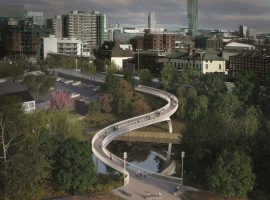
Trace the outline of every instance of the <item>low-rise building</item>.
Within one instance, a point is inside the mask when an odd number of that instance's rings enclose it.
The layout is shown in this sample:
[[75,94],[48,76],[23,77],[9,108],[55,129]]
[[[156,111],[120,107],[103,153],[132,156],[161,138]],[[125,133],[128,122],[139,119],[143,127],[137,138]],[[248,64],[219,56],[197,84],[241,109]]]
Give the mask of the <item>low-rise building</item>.
[[115,64],[118,70],[122,70],[124,61],[125,60],[132,58],[133,58],[133,54],[132,50],[129,49],[123,50],[120,46],[119,42],[117,42],[105,41],[102,46],[99,50],[98,53],[98,57],[101,59],[110,61],[110,62]]
[[226,73],[226,67],[225,60],[215,54],[213,54],[202,52],[194,53],[196,52],[192,53],[178,53],[170,55],[163,59],[163,64],[164,66],[169,65],[171,65],[175,67],[180,73],[186,69],[190,66],[195,70],[201,73],[202,74],[211,73],[215,72]]
[[237,80],[237,77],[238,79],[240,73],[246,70],[250,70],[254,72],[256,75],[258,80],[262,83],[265,79],[270,73],[270,52],[262,51],[258,51],[252,50],[254,51],[243,51],[243,52],[236,55],[230,57],[229,62],[229,79],[232,80]]
[[195,38],[195,48],[206,49],[219,50],[217,49],[223,48],[223,40],[220,38],[214,37],[202,36],[198,36],[196,37]]
[[3,95],[10,96],[15,96],[19,98],[22,102],[25,112],[33,112],[35,109],[35,101],[34,99],[28,91],[27,87],[26,86],[11,82],[3,82],[5,83],[0,83],[0,96],[5,96]]
[[51,35],[48,37],[39,38],[38,51],[38,60],[45,60],[49,53],[55,53],[68,55],[75,56],[80,56],[82,53],[82,41],[74,38],[57,38],[56,36],[52,35]]

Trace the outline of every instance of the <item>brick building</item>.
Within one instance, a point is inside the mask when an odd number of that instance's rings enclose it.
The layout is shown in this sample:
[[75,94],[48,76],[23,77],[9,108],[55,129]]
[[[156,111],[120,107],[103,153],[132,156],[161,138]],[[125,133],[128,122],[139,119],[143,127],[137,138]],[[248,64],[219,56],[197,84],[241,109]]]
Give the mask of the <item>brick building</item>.
[[164,50],[168,52],[171,52],[175,50],[175,39],[176,35],[174,33],[158,32],[160,33],[150,32],[149,30],[145,32],[144,39],[144,50],[152,49],[155,50]]
[[266,76],[270,74],[270,52],[262,51],[258,51],[252,50],[254,51],[245,51],[237,55],[229,57],[229,79],[232,80],[236,80],[241,72],[247,70],[249,70],[254,71],[259,81],[263,82]]

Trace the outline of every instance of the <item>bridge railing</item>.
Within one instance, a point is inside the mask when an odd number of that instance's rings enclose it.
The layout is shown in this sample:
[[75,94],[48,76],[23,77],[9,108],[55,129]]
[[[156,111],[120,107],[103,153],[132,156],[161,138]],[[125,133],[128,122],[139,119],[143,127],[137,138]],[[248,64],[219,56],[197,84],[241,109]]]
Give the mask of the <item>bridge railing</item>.
[[[142,115],[138,116],[116,123],[105,128],[96,133],[92,140],[92,149],[94,154],[104,163],[108,165],[121,173],[125,174],[125,183],[128,183],[129,175],[128,171],[123,168],[124,163],[123,159],[116,156],[107,150],[106,147],[112,140],[118,136],[127,132],[159,122],[164,121],[170,120],[170,116],[177,110],[178,106],[178,101],[176,97],[170,93],[153,88],[141,85],[135,88],[138,92],[139,91],[153,95],[161,98],[169,102],[165,106],[152,112]],[[181,179],[169,176],[161,175],[157,173],[148,170],[149,175],[156,178],[161,178],[164,180],[171,180],[171,182],[175,182],[176,184],[180,183]],[[104,155],[97,150],[95,144],[98,140],[102,140],[101,144],[98,148],[102,149]],[[147,171],[146,169],[140,168],[144,171]]]

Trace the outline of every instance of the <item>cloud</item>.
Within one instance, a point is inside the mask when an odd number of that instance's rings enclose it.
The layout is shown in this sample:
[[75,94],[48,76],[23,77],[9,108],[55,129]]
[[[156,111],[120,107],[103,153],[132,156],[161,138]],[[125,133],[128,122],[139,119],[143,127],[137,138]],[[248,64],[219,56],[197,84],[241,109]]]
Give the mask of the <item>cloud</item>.
[[[9,0],[9,4],[24,4],[27,9],[33,10],[44,11],[45,15],[50,17],[59,14],[65,14],[72,10],[89,10],[87,11],[97,10],[108,15],[110,21],[115,22],[118,20],[122,24],[147,24],[147,15],[151,10],[155,10],[156,14],[156,19],[159,24],[177,24],[183,26],[187,26],[186,8],[187,0],[75,0]],[[217,28],[238,29],[238,26],[242,24],[258,29],[260,31],[269,31],[270,16],[269,12],[270,8],[270,0],[199,0],[199,28]],[[0,4],[6,3],[7,0],[0,0]]]

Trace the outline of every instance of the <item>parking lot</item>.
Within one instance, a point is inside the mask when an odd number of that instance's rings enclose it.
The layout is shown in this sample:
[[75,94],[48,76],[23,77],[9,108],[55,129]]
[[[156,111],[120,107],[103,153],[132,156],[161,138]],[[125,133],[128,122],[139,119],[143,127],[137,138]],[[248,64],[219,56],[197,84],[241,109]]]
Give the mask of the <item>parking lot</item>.
[[98,93],[101,88],[102,87],[92,84],[88,84],[82,83],[79,81],[74,81],[70,79],[58,79],[58,81],[56,81],[55,88],[55,90],[62,90],[67,92],[70,93],[71,97],[72,98],[87,97],[89,98]]

